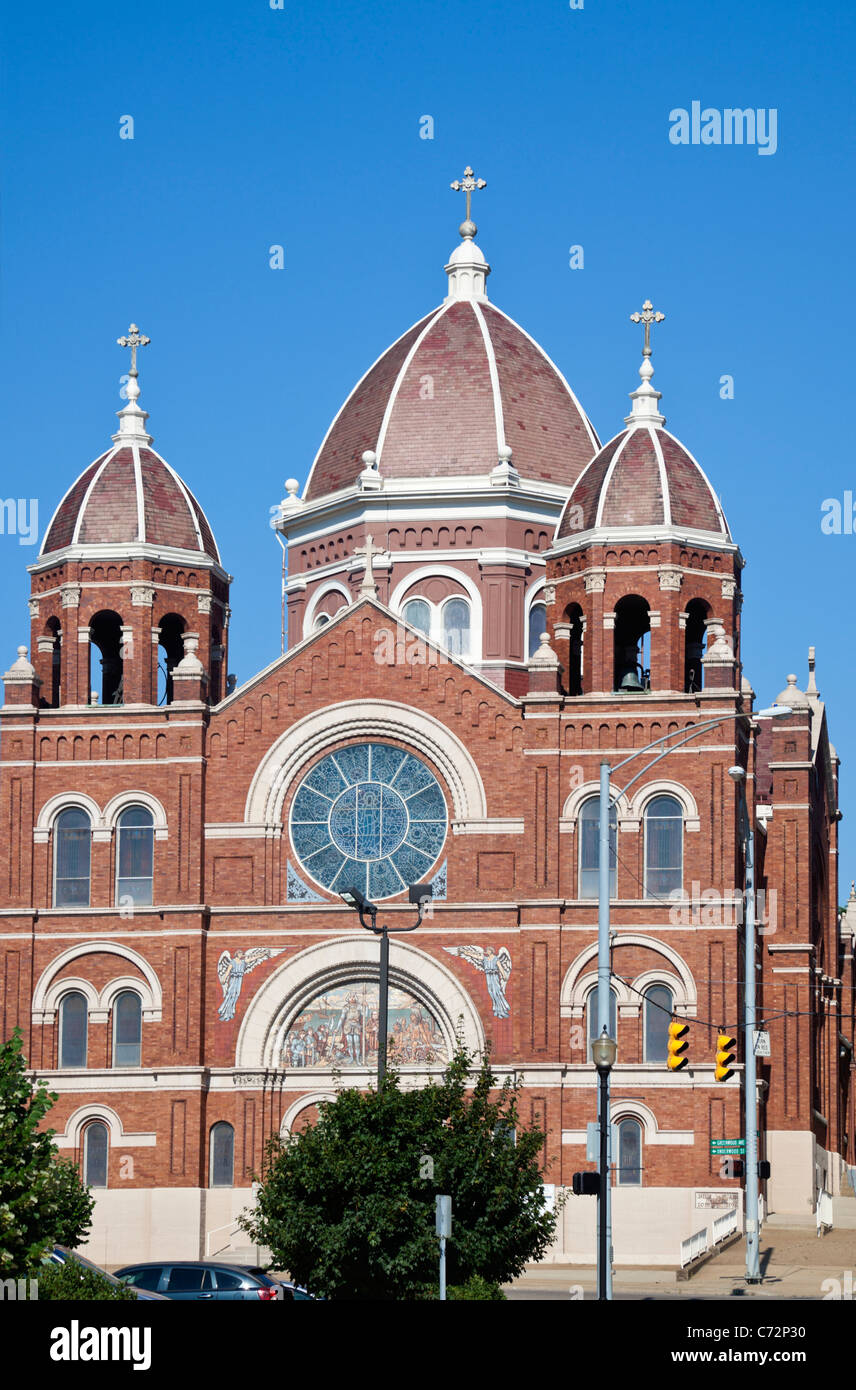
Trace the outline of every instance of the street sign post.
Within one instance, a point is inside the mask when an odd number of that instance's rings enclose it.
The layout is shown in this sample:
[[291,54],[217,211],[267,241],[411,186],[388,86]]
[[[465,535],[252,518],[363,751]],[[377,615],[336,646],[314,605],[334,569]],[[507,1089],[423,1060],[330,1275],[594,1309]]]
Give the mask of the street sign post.
[[446,1238],[451,1235],[452,1219],[451,1215],[452,1203],[451,1195],[438,1195],[435,1200],[436,1223],[435,1223],[436,1233],[440,1239],[440,1300],[446,1301]]

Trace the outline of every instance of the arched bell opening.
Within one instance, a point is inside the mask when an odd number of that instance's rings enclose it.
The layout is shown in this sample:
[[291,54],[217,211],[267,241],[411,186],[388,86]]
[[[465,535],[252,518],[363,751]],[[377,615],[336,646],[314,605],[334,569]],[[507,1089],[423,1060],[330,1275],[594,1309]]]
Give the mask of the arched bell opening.
[[706,622],[710,615],[710,606],[704,599],[693,599],[688,603],[686,611],[684,690],[689,693],[697,693],[703,689],[703,659],[705,647],[705,638]]
[[60,620],[56,617],[51,617],[45,625],[44,633],[45,643],[50,642],[50,658],[49,693],[44,703],[51,708],[59,708],[61,701],[62,647],[62,634]]
[[174,698],[172,673],[174,668],[183,658],[184,652],[183,634],[186,628],[186,620],[180,615],[173,612],[162,617],[159,628],[158,699],[158,705],[171,704]]
[[568,682],[568,692],[570,696],[581,695],[583,690],[583,611],[579,604],[571,603],[565,608],[563,621],[568,625],[569,631]]
[[[90,644],[100,652],[101,679],[100,699],[101,705],[120,705],[124,703],[124,660],[126,655],[123,645],[122,619],[115,611],[102,610],[90,620]],[[90,664],[90,685],[94,674]]]
[[211,662],[209,692],[209,700],[212,705],[218,704],[221,698],[222,682],[222,664],[224,651],[221,640],[220,628],[214,625],[211,630]]
[[627,693],[639,692],[650,688],[650,627],[649,606],[646,600],[637,595],[628,595],[618,601],[615,608],[614,645],[614,689]]

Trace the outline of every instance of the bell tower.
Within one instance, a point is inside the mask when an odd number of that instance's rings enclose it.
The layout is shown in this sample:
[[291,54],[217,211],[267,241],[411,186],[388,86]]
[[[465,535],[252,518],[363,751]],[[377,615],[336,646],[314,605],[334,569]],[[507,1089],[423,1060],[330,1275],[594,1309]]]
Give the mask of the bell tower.
[[31,652],[40,688],[40,706],[157,705],[188,698],[216,703],[226,694],[230,577],[222,567],[216,542],[202,509],[178,474],[154,450],[146,425],[148,414],[139,406],[137,351],[151,342],[134,324],[117,343],[132,352],[125,397],[112,447],[93,462],[69,489],[50,521],[37,562],[31,566]]
[[666,318],[648,301],[630,319],[644,326],[641,384],[630,394],[632,405],[623,430],[601,449],[573,487],[547,558],[548,630],[563,669],[563,691],[570,696],[606,692],[641,698],[653,691],[699,695],[705,690],[740,689],[739,635],[742,557],[733,540],[719,502],[702,468],[681,442],[667,430],[660,409],[661,393],[653,388],[651,328]]

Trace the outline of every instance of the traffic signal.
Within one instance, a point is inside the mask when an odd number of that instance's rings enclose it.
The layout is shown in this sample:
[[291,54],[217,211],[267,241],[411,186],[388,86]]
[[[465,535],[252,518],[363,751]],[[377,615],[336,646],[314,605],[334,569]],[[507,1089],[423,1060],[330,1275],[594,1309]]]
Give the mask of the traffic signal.
[[598,1195],[600,1188],[600,1178],[597,1172],[586,1171],[588,1172],[578,1172],[573,1174],[572,1185],[574,1195]]
[[758,1178],[761,1180],[766,1180],[770,1178],[771,1174],[771,1169],[770,1162],[766,1160],[761,1160],[758,1164]]
[[720,1031],[717,1038],[717,1044],[715,1078],[717,1082],[726,1082],[733,1074],[732,1064],[735,1060],[737,1041],[733,1035]]
[[674,1020],[669,1024],[668,1035],[668,1048],[667,1067],[673,1071],[679,1071],[688,1065],[688,1060],[685,1054],[688,1047],[687,1036],[689,1032],[689,1026],[685,1023]]

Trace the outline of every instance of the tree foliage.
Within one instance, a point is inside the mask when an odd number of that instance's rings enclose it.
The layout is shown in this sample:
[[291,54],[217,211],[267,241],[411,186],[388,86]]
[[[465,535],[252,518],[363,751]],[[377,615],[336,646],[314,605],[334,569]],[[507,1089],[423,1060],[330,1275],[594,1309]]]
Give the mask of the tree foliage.
[[81,1243],[89,1228],[94,1203],[73,1164],[57,1158],[51,1131],[38,1128],[57,1098],[40,1083],[36,1088],[27,1077],[20,1030],[16,1029],[11,1039],[0,1046],[0,1276],[39,1271],[41,1256],[50,1245],[60,1243],[72,1247]]
[[137,1296],[131,1287],[111,1282],[101,1273],[71,1258],[60,1264],[43,1265],[38,1275],[38,1301],[137,1301]]
[[281,1141],[275,1138],[268,1149],[268,1166],[255,1207],[241,1221],[256,1243],[269,1247],[275,1264],[313,1292],[335,1299],[412,1299],[436,1296],[439,1249],[435,1228],[435,1195],[452,1195],[452,1235],[447,1244],[447,1277],[450,1285],[465,1285],[476,1276],[492,1287],[512,1279],[546,1251],[554,1232],[556,1216],[546,1208],[539,1162],[545,1135],[520,1124],[517,1087],[508,1081],[498,1090],[487,1058],[477,1069],[469,1053],[460,1047],[439,1083],[403,1091],[400,1077],[391,1070],[378,1090],[341,1089],[334,1101],[323,1105],[317,1123]]

